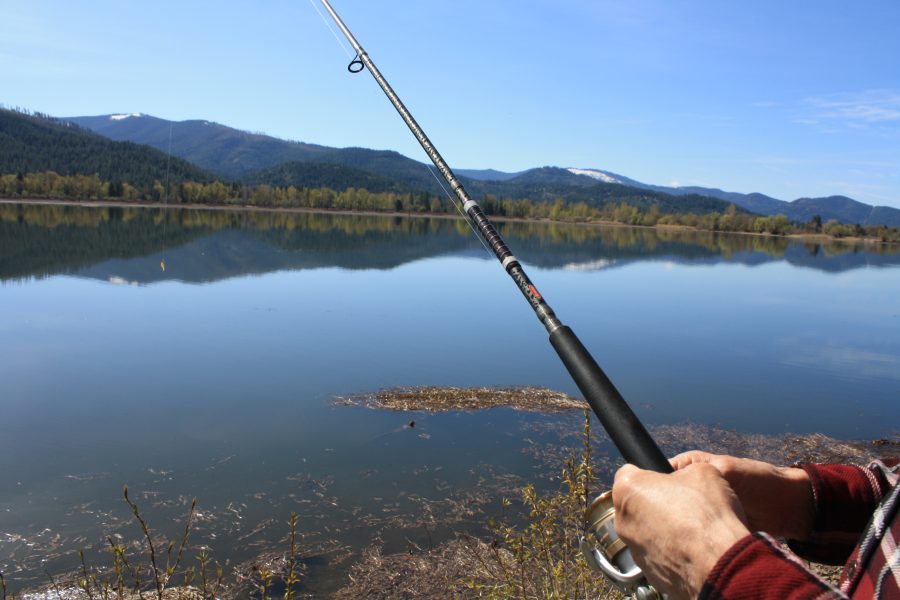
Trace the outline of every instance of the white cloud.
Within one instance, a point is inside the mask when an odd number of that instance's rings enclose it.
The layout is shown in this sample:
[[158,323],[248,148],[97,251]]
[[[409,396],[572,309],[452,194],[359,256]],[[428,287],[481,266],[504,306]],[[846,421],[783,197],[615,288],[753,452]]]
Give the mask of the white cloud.
[[890,90],[872,90],[850,94],[838,94],[809,98],[805,104],[811,113],[795,121],[813,123],[822,120],[839,121],[848,126],[868,126],[900,121],[900,93]]

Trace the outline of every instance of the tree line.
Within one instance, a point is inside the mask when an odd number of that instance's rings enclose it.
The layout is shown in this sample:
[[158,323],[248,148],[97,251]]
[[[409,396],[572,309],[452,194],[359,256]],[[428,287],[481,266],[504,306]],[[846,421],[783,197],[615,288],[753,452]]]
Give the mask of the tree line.
[[[104,180],[98,175],[61,175],[52,171],[0,175],[0,197],[87,200],[119,200],[137,202],[160,202],[172,204],[210,204],[280,208],[412,213],[455,214],[458,208],[449,199],[426,192],[375,192],[351,187],[341,191],[325,187],[312,187],[230,184],[219,181],[180,181],[167,186],[158,180],[137,185],[126,181]],[[806,223],[794,223],[784,215],[760,216],[742,211],[732,204],[723,212],[710,212],[705,214],[662,212],[657,204],[643,209],[625,202],[608,201],[598,207],[583,202],[573,202],[558,198],[553,201],[501,198],[488,194],[479,200],[484,212],[490,216],[532,220],[549,220],[571,222],[610,222],[638,226],[683,226],[710,231],[761,233],[780,235],[800,233],[822,234],[838,238],[849,237],[875,238],[883,242],[900,242],[900,229],[883,226],[842,224],[832,219],[824,223],[817,215]]]

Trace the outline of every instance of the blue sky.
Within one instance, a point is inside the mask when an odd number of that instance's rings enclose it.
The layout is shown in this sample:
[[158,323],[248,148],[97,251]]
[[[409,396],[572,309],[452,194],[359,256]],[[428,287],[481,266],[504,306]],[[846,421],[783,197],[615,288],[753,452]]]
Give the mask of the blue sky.
[[[850,3],[827,0],[732,2],[697,0],[632,0],[626,1],[488,0],[334,0],[333,4],[452,167],[515,171],[542,165],[606,169],[647,183],[710,186],[741,192],[761,192],[781,199],[842,194],[873,204],[900,205],[900,1],[880,0]],[[200,118],[284,138],[328,145],[395,149],[416,159],[427,160],[369,75],[348,75],[347,57],[308,0],[245,3],[0,0],[0,102],[63,117],[137,111],[175,120]]]

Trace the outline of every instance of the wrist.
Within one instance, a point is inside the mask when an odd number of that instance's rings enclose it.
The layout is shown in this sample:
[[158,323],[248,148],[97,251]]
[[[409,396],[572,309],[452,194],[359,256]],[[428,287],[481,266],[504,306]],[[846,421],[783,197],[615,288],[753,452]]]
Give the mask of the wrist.
[[688,572],[687,580],[689,587],[688,593],[689,597],[697,597],[713,569],[722,557],[741,540],[751,534],[747,526],[735,514],[734,518],[725,517],[718,521],[714,528],[707,530],[706,534],[699,541],[703,546],[689,553],[696,561],[693,567]]
[[785,517],[781,524],[780,530],[772,533],[794,540],[802,541],[808,538],[813,528],[815,509],[815,504],[812,486],[809,476],[804,469],[797,467],[782,467],[779,474],[783,482],[783,500],[787,508],[782,513]]

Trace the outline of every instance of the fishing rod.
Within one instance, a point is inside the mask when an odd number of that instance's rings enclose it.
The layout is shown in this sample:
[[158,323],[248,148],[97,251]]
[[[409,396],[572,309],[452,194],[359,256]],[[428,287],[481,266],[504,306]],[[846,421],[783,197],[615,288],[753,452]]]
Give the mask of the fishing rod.
[[367,68],[459,200],[463,213],[475,230],[483,239],[522,293],[548,332],[550,341],[587,401],[625,460],[641,468],[665,473],[673,471],[671,466],[617,389],[569,327],[562,324],[487,217],[478,203],[470,196],[451,169],[367,54],[327,0],[320,0],[355,50],[356,56],[347,68],[352,72],[357,73]]
[[[365,69],[369,71],[458,199],[461,211],[472,227],[482,238],[520,290],[549,334],[549,341],[611,439],[626,461],[644,469],[665,473],[672,472],[671,465],[614,385],[580,341],[570,327],[563,325],[478,204],[466,191],[456,176],[371,59],[332,7],[328,0],[320,0],[356,53],[347,68],[353,74]],[[601,552],[582,546],[589,563],[601,570],[616,583],[626,585],[628,591],[642,598],[652,598],[655,590],[639,583],[644,578],[623,544],[614,531],[611,495],[608,491],[596,499],[587,513],[590,529],[605,551]]]

